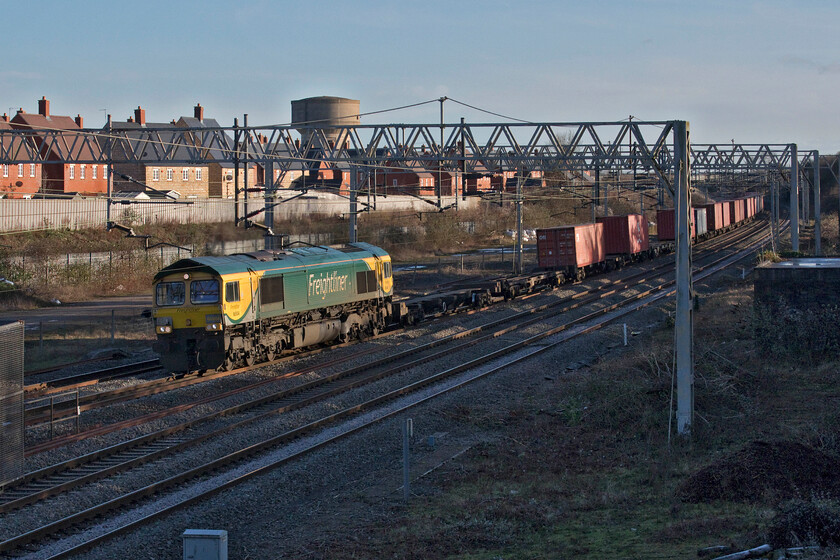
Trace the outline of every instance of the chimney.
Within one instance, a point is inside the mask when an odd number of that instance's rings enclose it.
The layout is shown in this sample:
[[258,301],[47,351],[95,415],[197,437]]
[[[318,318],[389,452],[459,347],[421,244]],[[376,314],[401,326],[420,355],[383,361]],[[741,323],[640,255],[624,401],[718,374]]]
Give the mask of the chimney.
[[5,112],[2,116],[2,121],[5,122],[9,122],[9,117]]
[[132,117],[128,117],[127,120],[128,123],[132,123],[134,122],[134,118]]
[[204,108],[199,104],[197,104],[194,108],[194,117],[203,123]]
[[38,101],[39,114],[46,117],[50,117],[49,108],[49,100],[46,99],[45,96],[42,96],[42,99]]
[[19,114],[24,114],[26,113],[24,109],[20,108],[19,108],[17,112]]
[[77,114],[77,117],[74,119],[76,124],[79,128],[83,128],[83,118],[79,115],[81,114]]
[[135,115],[135,119],[134,119],[137,123],[141,125],[145,125],[146,121],[145,116],[145,110],[143,110],[139,105],[138,108],[134,111]]

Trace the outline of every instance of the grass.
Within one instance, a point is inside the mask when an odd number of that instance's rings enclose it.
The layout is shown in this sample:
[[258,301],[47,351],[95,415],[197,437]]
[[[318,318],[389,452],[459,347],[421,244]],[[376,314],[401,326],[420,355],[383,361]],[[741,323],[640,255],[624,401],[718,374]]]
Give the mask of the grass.
[[722,544],[741,551],[767,542],[774,531],[790,536],[798,519],[819,519],[822,526],[837,527],[839,509],[831,499],[811,505],[808,496],[799,496],[807,505],[795,507],[784,505],[791,496],[780,496],[769,487],[754,501],[720,499],[704,503],[689,503],[677,498],[678,490],[695,473],[754,441],[796,442],[840,457],[840,415],[831,401],[820,397],[840,392],[837,359],[808,367],[758,353],[752,333],[752,285],[739,279],[724,279],[721,291],[706,294],[695,319],[696,416],[692,441],[668,440],[667,428],[671,378],[672,331],[664,327],[635,345],[641,349],[596,364],[589,369],[562,374],[536,394],[511,394],[489,404],[463,404],[451,413],[450,421],[472,430],[486,430],[494,435],[492,442],[479,445],[424,480],[425,492],[405,507],[394,507],[389,523],[361,528],[362,539],[343,545],[339,558],[379,557],[475,559],[562,558],[694,558],[700,548]]

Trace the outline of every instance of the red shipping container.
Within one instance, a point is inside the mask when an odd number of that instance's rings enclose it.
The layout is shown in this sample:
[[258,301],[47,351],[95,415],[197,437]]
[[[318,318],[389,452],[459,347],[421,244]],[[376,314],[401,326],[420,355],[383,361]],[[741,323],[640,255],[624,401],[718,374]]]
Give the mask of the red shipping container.
[[[675,213],[674,209],[657,210],[657,236],[659,241],[675,241]],[[695,225],[692,212],[692,217],[690,220],[690,232],[692,239],[696,237]]]
[[604,246],[606,254],[635,254],[649,249],[649,236],[647,224],[645,217],[639,214],[629,214],[631,215],[600,217],[595,221],[604,225]]
[[707,227],[707,231],[710,232],[721,229],[729,225],[728,210],[725,206],[726,203],[713,203],[709,204],[696,205],[697,208],[706,208]]
[[538,261],[539,267],[554,269],[566,267],[582,268],[605,260],[603,225],[590,223],[537,230],[537,241]]
[[744,220],[744,216],[743,201],[740,199],[739,199],[726,202],[725,204],[729,207],[727,209],[728,211],[730,224],[735,224],[739,223]]

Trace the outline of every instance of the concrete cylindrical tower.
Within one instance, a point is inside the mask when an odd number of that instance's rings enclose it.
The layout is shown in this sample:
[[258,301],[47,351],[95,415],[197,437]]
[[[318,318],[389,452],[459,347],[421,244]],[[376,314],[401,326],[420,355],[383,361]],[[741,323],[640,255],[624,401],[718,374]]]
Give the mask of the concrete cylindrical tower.
[[292,101],[292,120],[293,126],[302,126],[298,129],[304,143],[308,142],[311,134],[311,129],[305,127],[312,127],[323,129],[328,140],[336,144],[339,140],[339,131],[331,126],[340,125],[356,125],[360,124],[359,112],[360,104],[359,100],[327,96],[321,96]]

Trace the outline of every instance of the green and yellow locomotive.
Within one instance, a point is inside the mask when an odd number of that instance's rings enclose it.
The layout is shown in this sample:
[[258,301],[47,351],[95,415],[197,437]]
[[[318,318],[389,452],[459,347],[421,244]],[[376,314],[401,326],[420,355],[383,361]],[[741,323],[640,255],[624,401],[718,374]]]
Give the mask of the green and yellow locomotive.
[[304,247],[225,256],[182,259],[162,269],[154,278],[154,320],[157,339],[154,348],[161,355],[162,366],[173,372],[235,368],[271,359],[285,349],[305,347],[338,339],[342,341],[379,333],[390,320],[393,279],[390,256],[382,249],[366,243],[354,243],[341,246]]

